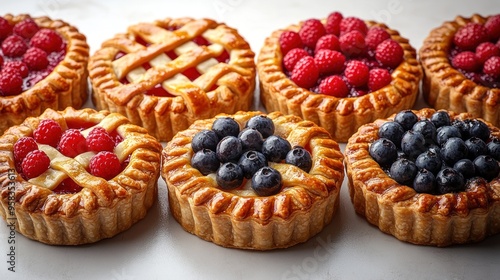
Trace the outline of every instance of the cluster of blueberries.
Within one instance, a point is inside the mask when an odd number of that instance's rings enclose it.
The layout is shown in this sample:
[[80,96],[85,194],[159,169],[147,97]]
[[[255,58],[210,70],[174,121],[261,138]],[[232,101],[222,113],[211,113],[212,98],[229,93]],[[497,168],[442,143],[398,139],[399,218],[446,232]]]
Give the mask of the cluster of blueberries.
[[191,165],[205,175],[215,173],[217,183],[223,190],[230,190],[240,187],[245,179],[251,179],[251,187],[259,196],[268,196],[278,193],[282,186],[282,176],[276,169],[268,166],[268,162],[285,162],[296,166],[308,173],[312,166],[312,159],[310,153],[302,147],[298,146],[292,148],[290,143],[286,139],[274,134],[275,127],[273,121],[265,115],[256,115],[248,120],[244,128],[240,131],[240,125],[232,117],[220,117],[215,120],[210,130],[202,130],[193,137],[191,145],[194,153],[191,159]]
[[446,111],[437,111],[428,119],[420,119],[411,109],[397,113],[393,121],[385,122],[379,129],[378,134],[379,138],[370,145],[369,152],[372,158],[384,169],[387,174],[400,184],[412,187],[418,192],[423,193],[441,194],[462,191],[466,189],[468,180],[483,180],[490,181],[498,176],[500,171],[500,139],[492,136],[489,127],[483,122],[479,120],[452,120]]

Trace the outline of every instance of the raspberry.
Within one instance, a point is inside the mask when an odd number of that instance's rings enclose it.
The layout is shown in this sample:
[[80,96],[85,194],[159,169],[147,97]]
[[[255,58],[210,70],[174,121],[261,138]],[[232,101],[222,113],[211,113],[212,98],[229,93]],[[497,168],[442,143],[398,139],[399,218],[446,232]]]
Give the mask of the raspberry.
[[28,48],[28,47],[26,43],[23,38],[17,35],[12,35],[8,37],[2,42],[1,48],[4,55],[10,57],[17,57],[21,56],[25,53]]
[[316,19],[307,19],[303,24],[300,30],[299,31],[299,35],[304,45],[314,50],[317,40],[327,33],[323,25],[320,20]]
[[34,150],[38,150],[38,147],[35,141],[32,137],[23,137],[16,141],[16,142],[13,147],[14,160],[21,163],[28,153]]
[[29,69],[36,71],[45,69],[48,65],[49,63],[48,59],[47,54],[46,52],[40,49],[35,47],[30,47],[26,52],[23,57],[23,61],[25,62]]
[[315,54],[314,59],[320,73],[321,74],[334,74],[341,73],[344,67],[345,61],[346,61],[345,56],[341,53],[336,51],[323,49]]
[[95,176],[105,178],[103,179],[109,180],[113,178],[121,172],[121,166],[120,162],[118,158],[114,153],[106,151],[101,151],[95,155],[91,158],[89,166],[91,174]]
[[6,19],[2,17],[0,17],[0,41],[1,41],[9,36],[12,32],[13,27],[12,27]]
[[86,143],[88,150],[96,152],[105,151],[113,151],[114,147],[115,147],[115,143],[113,139],[104,128],[100,127],[94,127],[89,134],[86,139]]
[[340,51],[340,47],[339,40],[337,36],[332,34],[327,34],[318,39],[318,40],[315,46],[315,52],[317,52],[322,49],[327,49],[331,50]]
[[356,30],[362,33],[363,34],[367,34],[368,28],[365,22],[362,20],[356,17],[349,17],[342,19],[340,23],[340,34],[343,34],[352,31]]
[[79,130],[75,129],[67,129],[62,135],[57,148],[62,154],[68,157],[74,158],[78,155],[87,151],[86,140]]
[[49,29],[40,29],[31,39],[30,44],[31,42],[31,46],[40,48],[48,53],[60,50],[63,42],[61,37],[60,36],[56,31]]
[[29,18],[26,19],[16,24],[13,28],[13,32],[18,35],[24,38],[29,39],[40,29],[33,19]]
[[82,187],[80,186],[70,178],[67,178],[61,182],[56,188],[52,190],[54,193],[61,194],[68,194],[77,193],[81,191],[82,189]]
[[319,71],[314,61],[314,58],[310,56],[305,56],[297,62],[292,72],[291,79],[299,86],[308,89],[315,85],[319,76]]
[[486,30],[486,32],[490,40],[495,41],[499,39],[500,39],[500,15],[494,15],[496,16],[492,16],[485,22],[484,26]]
[[345,55],[349,57],[354,56],[358,56],[364,54],[366,51],[366,45],[364,35],[360,32],[356,30],[349,32],[342,35],[339,39],[340,44],[340,48]]
[[0,70],[2,68],[4,61],[3,56],[0,55]]
[[340,22],[342,21],[343,17],[343,15],[341,13],[337,12],[333,12],[327,17],[325,25],[325,29],[328,34],[333,34],[337,36],[341,35],[340,34]]
[[23,61],[19,60],[15,60],[13,61],[9,61],[4,64],[2,69],[1,71],[2,73],[6,73],[17,74],[24,78],[28,76],[29,72],[28,66]]
[[474,53],[470,51],[465,51],[456,55],[452,60],[452,66],[455,68],[460,69],[466,71],[473,72],[477,71],[480,66],[476,57],[475,53]]
[[500,56],[494,56],[490,58],[484,63],[483,69],[483,73],[490,75],[496,78],[499,78],[500,76]]
[[500,56],[500,49],[494,44],[490,42],[484,42],[480,44],[479,44],[476,49],[476,56],[479,63],[482,64],[491,57],[494,56]]
[[33,150],[27,154],[22,163],[22,171],[25,177],[28,179],[34,178],[39,176],[47,170],[50,166],[50,159],[44,151],[38,150]]
[[62,130],[59,124],[55,121],[51,119],[45,119],[41,120],[38,126],[34,131],[33,136],[36,141],[41,144],[46,144],[56,148],[62,134]]
[[300,38],[299,34],[293,31],[284,31],[280,36],[279,41],[280,47],[283,55],[285,55],[291,50],[295,48],[303,48],[303,44]]
[[403,61],[404,51],[400,44],[395,41],[391,39],[387,39],[378,45],[375,51],[375,58],[383,65],[391,68],[395,68]]
[[369,75],[369,70],[368,66],[364,63],[360,61],[356,60],[352,60],[347,63],[344,73],[344,74],[348,82],[352,85],[356,87],[360,87],[366,85],[368,81]]
[[4,72],[3,71],[0,75],[0,96],[8,96],[20,94],[22,91],[23,80],[21,76],[19,74]]
[[285,67],[285,69],[291,72],[294,68],[296,64],[299,60],[305,56],[309,56],[309,53],[305,50],[301,48],[295,48],[291,50],[284,56],[283,63]]
[[371,69],[369,72],[368,87],[370,91],[375,91],[380,89],[384,87],[389,84],[392,80],[392,78],[390,72],[386,69],[378,68],[374,68],[376,69]]
[[365,38],[366,45],[367,45],[369,49],[375,50],[377,46],[385,40],[390,38],[390,34],[384,29],[380,27],[374,27],[369,29]]
[[455,34],[453,39],[456,46],[463,50],[467,50],[474,51],[477,46],[481,43],[487,41],[488,36],[486,30],[482,24],[476,23],[469,23],[458,30]]
[[320,93],[333,96],[340,98],[343,98],[348,96],[349,90],[347,85],[343,79],[340,76],[334,75],[326,78],[321,81],[318,89]]

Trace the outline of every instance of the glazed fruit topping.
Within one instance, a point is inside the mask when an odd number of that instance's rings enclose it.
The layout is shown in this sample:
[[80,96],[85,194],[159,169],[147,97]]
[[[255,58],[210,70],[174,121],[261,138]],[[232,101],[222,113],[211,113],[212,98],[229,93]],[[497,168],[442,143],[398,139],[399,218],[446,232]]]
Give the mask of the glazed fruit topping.
[[37,149],[30,152],[26,155],[22,162],[22,167],[23,175],[28,179],[37,177],[43,173],[49,168],[50,164],[50,160],[46,153]]
[[467,24],[457,30],[453,37],[453,43],[449,55],[449,59],[452,66],[460,71],[469,79],[476,83],[487,87],[500,88],[500,15],[496,15],[488,18],[484,24],[473,22]]
[[244,129],[240,130],[240,124],[230,117],[220,117],[215,120],[210,130],[203,130],[195,134],[192,140],[191,145],[194,153],[191,159],[191,165],[204,175],[214,174],[217,184],[224,190],[230,190],[245,187],[247,180],[256,194],[263,196],[277,194],[282,188],[280,173],[268,165],[269,162],[284,163],[297,166],[308,173],[312,166],[312,159],[310,153],[302,147],[292,147],[286,139],[274,134],[275,127],[273,121],[265,115],[258,115],[249,119],[244,125]]
[[437,194],[464,191],[472,180],[483,180],[490,181],[499,176],[500,170],[499,160],[500,140],[492,136],[489,127],[481,120],[452,120],[446,111],[437,111],[428,119],[419,119],[413,111],[406,110],[397,113],[393,121],[389,121],[380,126],[378,133],[379,138],[369,145],[369,155],[385,170],[387,174],[400,184],[412,187],[418,192]]
[[380,89],[390,84],[392,80],[391,74],[393,70],[399,66],[404,58],[404,50],[399,43],[392,39],[390,34],[383,28],[376,26],[370,27],[362,20],[356,17],[344,17],[340,12],[334,12],[329,15],[324,23],[317,19],[309,19],[304,22],[298,32],[288,30],[282,32],[279,38],[280,49],[283,56],[283,68],[286,75],[299,86],[311,91],[341,98],[346,97],[358,97]]
[[105,178],[103,179],[109,180],[113,178],[121,172],[121,164],[116,154],[106,151],[101,151],[92,157],[89,165],[90,173],[95,176]]

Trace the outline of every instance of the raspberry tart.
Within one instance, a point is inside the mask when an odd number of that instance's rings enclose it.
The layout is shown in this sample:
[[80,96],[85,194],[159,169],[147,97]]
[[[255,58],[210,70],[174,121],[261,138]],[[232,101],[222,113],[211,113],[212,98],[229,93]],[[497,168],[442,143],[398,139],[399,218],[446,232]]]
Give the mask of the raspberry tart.
[[431,31],[419,51],[419,56],[424,70],[423,95],[426,102],[431,106],[437,109],[445,109],[457,112],[467,112],[478,118],[482,118],[496,126],[500,126],[500,15],[485,17],[475,14],[469,18],[458,16],[454,20],[446,22]]
[[32,17],[26,14],[16,15],[8,14],[0,18],[0,117],[2,121],[0,125],[0,134],[4,132],[8,127],[20,124],[26,117],[39,115],[48,108],[56,110],[62,110],[70,106],[78,109],[86,102],[88,95],[87,66],[89,54],[89,48],[86,41],[86,37],[73,26],[61,20],[53,20],[47,17]]
[[500,129],[481,119],[474,118],[471,114],[425,108],[417,111],[404,110],[386,119],[380,119],[362,126],[348,141],[345,152],[345,162],[350,196],[356,212],[366,218],[368,222],[378,227],[382,232],[393,235],[400,240],[421,245],[442,246],[478,242],[489,236],[500,233],[500,164]]
[[306,241],[330,223],[339,203],[339,193],[344,176],[343,157],[338,145],[329,135],[326,130],[309,121],[303,121],[301,117],[274,112],[267,115],[260,112],[239,112],[233,115],[221,114],[214,118],[196,121],[186,130],[179,132],[163,149],[161,174],[167,185],[171,213],[185,230],[203,239],[225,247],[258,250],[268,250],[288,247]]
[[150,134],[162,141],[169,141],[175,133],[188,127],[194,120],[212,117],[219,113],[234,113],[240,110],[248,110],[252,104],[255,81],[255,68],[254,55],[248,43],[238,34],[237,30],[209,19],[180,18],[176,19],[167,18],[149,23],[141,23],[130,26],[125,34],[119,34],[103,43],[101,48],[91,58],[89,64],[89,72],[94,93],[93,100],[98,109],[105,109],[125,115],[134,123],[146,128]]
[[9,128],[0,139],[0,214],[9,223],[14,223],[17,231],[31,239],[53,245],[77,245],[95,242],[105,238],[109,238],[127,229],[145,216],[157,197],[157,184],[160,168],[161,144],[144,129],[132,124],[122,115],[105,111],[99,112],[89,108],[78,110],[69,107],[63,111],[46,110],[41,116],[28,118],[20,125]]
[[261,99],[267,111],[279,111],[300,116],[305,119],[313,121],[327,130],[337,142],[345,142],[361,125],[383,117],[387,117],[400,110],[412,107],[417,98],[422,72],[416,57],[416,52],[407,39],[400,36],[398,32],[389,28],[383,24],[371,21],[364,21],[355,17],[344,17],[340,12],[333,12],[325,20],[310,19],[274,32],[266,39],[258,57],[257,64],[260,85]]

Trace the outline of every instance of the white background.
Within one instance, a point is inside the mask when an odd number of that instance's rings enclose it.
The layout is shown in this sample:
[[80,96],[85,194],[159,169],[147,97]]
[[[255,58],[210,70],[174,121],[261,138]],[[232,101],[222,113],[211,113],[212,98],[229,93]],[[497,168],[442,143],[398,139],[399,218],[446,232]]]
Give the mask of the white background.
[[[380,231],[355,214],[348,195],[346,181],[342,187],[340,207],[331,224],[308,242],[287,249],[264,252],[257,252],[223,248],[200,239],[184,231],[169,213],[165,183],[159,179],[159,200],[144,219],[125,232],[94,244],[75,247],[48,246],[26,238],[19,233],[15,234],[15,272],[8,271],[9,237],[10,233],[4,222],[0,222],[0,279],[170,279],[421,279],[497,279],[500,274],[500,234],[477,244],[439,248],[419,246],[404,243]],[[458,15],[471,16],[474,12],[486,15],[500,13],[498,1],[379,0],[375,1],[338,0],[322,1],[261,0],[149,1],[144,0],[94,1],[47,0],[35,1],[17,0],[1,0],[0,13],[29,13],[35,16],[45,15],[65,20],[78,27],[87,37],[93,54],[101,42],[119,32],[124,32],[128,25],[161,18],[186,16],[211,18],[236,28],[249,42],[254,52],[258,53],[265,38],[274,30],[312,17],[323,18],[333,11],[340,11],[346,16],[354,16],[383,22],[396,29],[418,49],[431,29]],[[420,98],[417,108],[425,105]]]

